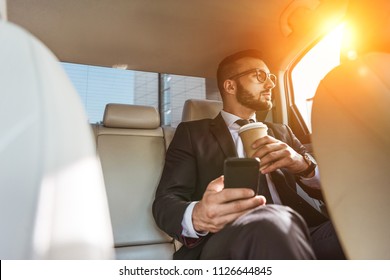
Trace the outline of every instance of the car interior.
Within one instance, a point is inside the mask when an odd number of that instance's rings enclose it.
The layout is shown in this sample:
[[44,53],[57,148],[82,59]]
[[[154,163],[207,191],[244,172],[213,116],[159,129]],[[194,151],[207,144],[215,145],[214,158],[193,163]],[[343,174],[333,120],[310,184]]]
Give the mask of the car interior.
[[[157,227],[150,210],[164,165],[165,155],[176,129],[165,113],[177,110],[177,122],[213,118],[223,109],[215,78],[218,64],[225,56],[244,49],[260,49],[270,70],[279,78],[273,93],[273,109],[269,112],[259,112],[260,119],[289,125],[298,138],[316,158],[321,173],[324,201],[313,200],[302,191],[301,195],[321,211],[325,209],[333,222],[348,259],[390,259],[390,223],[387,215],[390,211],[389,197],[390,167],[390,35],[390,2],[383,0],[364,1],[340,0],[214,1],[148,0],[29,0],[0,0],[0,116],[3,121],[3,131],[0,135],[0,259],[76,259],[169,260],[182,245]],[[107,98],[115,93],[107,91],[102,107],[101,119],[92,123],[77,87],[64,67],[64,63],[156,73],[155,104],[120,101]],[[301,91],[296,81],[301,64],[320,42],[340,26],[344,28],[335,66],[318,67],[320,58],[309,61],[323,72],[309,91],[312,69],[306,70]],[[203,95],[181,94],[181,105],[164,110],[166,87],[172,75],[201,78]],[[324,61],[331,61],[325,54],[319,54]],[[348,34],[355,34],[353,39],[348,40]],[[354,28],[359,32],[346,33]]]

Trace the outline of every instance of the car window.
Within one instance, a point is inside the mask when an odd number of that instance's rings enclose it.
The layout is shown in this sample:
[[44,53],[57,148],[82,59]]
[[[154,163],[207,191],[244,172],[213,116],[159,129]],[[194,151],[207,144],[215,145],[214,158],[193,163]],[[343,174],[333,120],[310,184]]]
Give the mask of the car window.
[[319,83],[328,72],[335,67],[340,64],[340,56],[342,36],[344,25],[338,26],[324,37],[301,58],[291,69],[292,97],[292,104],[294,104],[305,122],[308,129],[311,133],[311,115],[312,101]]
[[[161,118],[161,124],[176,127],[181,120],[182,108],[185,100],[190,98],[205,99],[205,79],[203,78],[147,72],[129,70],[114,68],[68,63],[61,63],[80,96],[85,108],[90,123],[100,123],[102,120],[106,103],[117,103],[143,105],[152,106],[159,110]],[[159,90],[160,87],[165,90]]]

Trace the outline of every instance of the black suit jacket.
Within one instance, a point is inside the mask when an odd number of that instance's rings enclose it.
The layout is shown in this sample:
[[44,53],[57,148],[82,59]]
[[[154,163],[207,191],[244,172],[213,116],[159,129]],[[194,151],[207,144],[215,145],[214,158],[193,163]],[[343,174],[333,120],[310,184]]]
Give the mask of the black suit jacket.
[[[206,238],[194,239],[183,237],[181,224],[185,210],[191,201],[200,201],[205,190],[210,182],[223,174],[224,159],[237,156],[235,146],[230,133],[220,113],[215,119],[206,119],[188,122],[182,122],[177,128],[173,139],[168,149],[165,164],[153,205],[153,215],[158,226],[164,231],[184,244],[180,251],[189,258],[196,258],[199,254],[203,243]],[[271,176],[276,186],[284,184],[283,194],[278,191],[284,204],[291,207],[302,215],[309,225],[317,225],[327,219],[313,208],[303,199],[296,194],[296,178],[286,170],[281,169],[273,172]],[[305,152],[305,148],[286,125],[267,123],[269,128],[268,134],[284,142],[301,154]],[[309,195],[319,197],[319,193],[314,192]]]

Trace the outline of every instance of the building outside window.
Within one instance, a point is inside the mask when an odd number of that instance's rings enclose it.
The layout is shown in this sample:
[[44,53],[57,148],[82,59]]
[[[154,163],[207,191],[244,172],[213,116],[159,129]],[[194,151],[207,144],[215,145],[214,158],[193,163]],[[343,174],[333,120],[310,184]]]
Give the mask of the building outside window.
[[[205,99],[205,79],[203,78],[164,74],[119,69],[67,63],[61,63],[80,96],[88,116],[90,123],[101,123],[103,116],[106,103],[117,103],[141,105],[153,106],[157,109],[164,108],[164,112],[160,112],[162,125],[168,125],[176,127],[181,121],[182,108],[184,104],[185,100],[192,98],[201,99]],[[164,98],[159,98],[159,76],[165,81],[164,85],[166,88]],[[161,106],[159,103],[165,103]]]

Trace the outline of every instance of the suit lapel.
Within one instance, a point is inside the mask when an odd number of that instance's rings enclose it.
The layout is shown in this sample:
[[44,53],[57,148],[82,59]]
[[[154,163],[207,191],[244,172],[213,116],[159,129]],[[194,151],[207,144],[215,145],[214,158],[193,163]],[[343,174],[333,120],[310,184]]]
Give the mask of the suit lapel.
[[270,136],[274,137],[275,138],[274,132],[273,132],[272,128],[271,128],[268,126],[267,134]]
[[211,121],[210,126],[210,130],[211,132],[214,136],[219,144],[220,147],[226,157],[237,157],[237,153],[233,140],[229,131],[221,114],[219,113],[216,118]]

